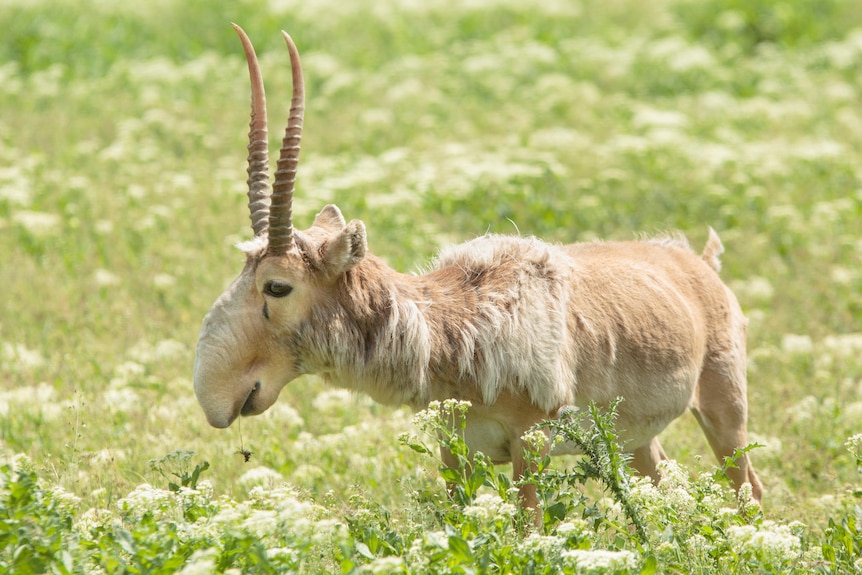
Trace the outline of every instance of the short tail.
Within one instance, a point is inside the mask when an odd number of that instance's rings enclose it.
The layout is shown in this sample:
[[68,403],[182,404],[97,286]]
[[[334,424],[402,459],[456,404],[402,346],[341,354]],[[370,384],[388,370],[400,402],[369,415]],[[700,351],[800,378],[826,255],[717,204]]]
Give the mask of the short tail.
[[709,227],[709,237],[701,257],[712,269],[718,273],[721,268],[721,263],[719,257],[724,251],[724,248],[718,235],[713,228]]

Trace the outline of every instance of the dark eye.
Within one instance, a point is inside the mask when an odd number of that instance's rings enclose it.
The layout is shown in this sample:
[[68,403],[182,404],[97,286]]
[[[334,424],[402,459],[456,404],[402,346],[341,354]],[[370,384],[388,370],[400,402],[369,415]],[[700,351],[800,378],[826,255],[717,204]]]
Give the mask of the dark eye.
[[293,288],[292,286],[285,282],[274,280],[270,280],[265,283],[264,288],[264,294],[272,297],[279,298],[287,296],[292,292]]

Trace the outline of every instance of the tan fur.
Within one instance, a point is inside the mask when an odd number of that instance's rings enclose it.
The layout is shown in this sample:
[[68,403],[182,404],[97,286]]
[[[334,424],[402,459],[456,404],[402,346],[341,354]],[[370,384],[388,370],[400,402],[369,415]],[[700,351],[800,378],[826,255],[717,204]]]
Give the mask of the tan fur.
[[[520,438],[527,429],[570,405],[606,404],[622,396],[617,425],[639,471],[657,479],[656,464],[666,457],[656,436],[686,409],[692,410],[720,460],[746,445],[746,321],[734,296],[717,275],[722,244],[712,229],[703,255],[697,255],[682,236],[664,236],[640,241],[551,245],[535,238],[489,235],[443,250],[427,273],[406,276],[393,270],[367,251],[366,228],[361,221],[346,222],[337,206],[325,206],[307,231],[283,230],[280,250],[269,251],[267,228],[257,229],[255,239],[240,245],[247,255],[243,272],[216,301],[204,319],[199,338],[194,377],[195,392],[211,425],[227,428],[239,415],[255,415],[272,406],[284,385],[302,374],[318,374],[332,384],[367,393],[381,403],[424,409],[430,401],[454,398],[472,401],[465,437],[473,450],[480,450],[498,462],[512,461],[516,479],[525,471]],[[730,475],[737,487],[749,481],[759,501],[762,488],[746,455]],[[535,494],[524,490],[525,503],[535,505]],[[561,445],[557,451],[572,452],[572,446]]]
[[[316,373],[336,385],[367,393],[381,403],[422,408],[432,400],[459,398],[473,402],[467,438],[498,462],[521,458],[518,439],[525,430],[568,405],[606,404],[622,396],[618,425],[640,471],[656,477],[655,464],[665,456],[654,437],[687,409],[694,410],[719,458],[746,444],[745,319],[735,299],[711,267],[720,242],[713,234],[702,258],[676,237],[634,242],[551,245],[534,238],[488,235],[443,251],[430,271],[419,276],[399,274],[365,251],[365,228],[358,222],[344,223],[336,207],[327,206],[311,229],[296,233],[297,249],[282,257],[266,256],[262,249],[251,250],[244,272],[214,305],[201,330],[194,386],[211,424],[224,427],[238,415],[260,413],[271,405],[284,385],[301,374]],[[262,296],[263,286],[273,277],[291,284],[294,290],[286,299]],[[759,497],[761,487],[747,459],[741,460],[738,482],[750,481]]]

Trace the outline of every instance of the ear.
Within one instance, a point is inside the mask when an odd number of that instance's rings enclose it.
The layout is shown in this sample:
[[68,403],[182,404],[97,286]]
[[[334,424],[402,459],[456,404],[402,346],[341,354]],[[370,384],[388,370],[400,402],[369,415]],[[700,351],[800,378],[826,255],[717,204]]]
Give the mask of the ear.
[[322,247],[321,252],[323,265],[328,276],[333,277],[347,271],[352,268],[362,260],[366,253],[367,249],[366,229],[364,223],[359,220],[353,220],[344,226],[342,230],[331,237]]
[[313,227],[320,227],[329,231],[340,231],[344,229],[346,225],[346,222],[338,207],[332,204],[328,204],[316,216],[313,223]]

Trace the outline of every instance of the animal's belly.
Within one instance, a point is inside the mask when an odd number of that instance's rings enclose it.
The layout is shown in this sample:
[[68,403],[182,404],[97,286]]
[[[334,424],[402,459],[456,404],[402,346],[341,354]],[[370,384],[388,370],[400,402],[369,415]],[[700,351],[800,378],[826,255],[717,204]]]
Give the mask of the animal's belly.
[[465,440],[471,453],[481,452],[489,458],[495,464],[511,462],[511,445],[512,439],[510,433],[502,423],[491,418],[483,417],[479,414],[470,413],[468,417],[465,432]]

